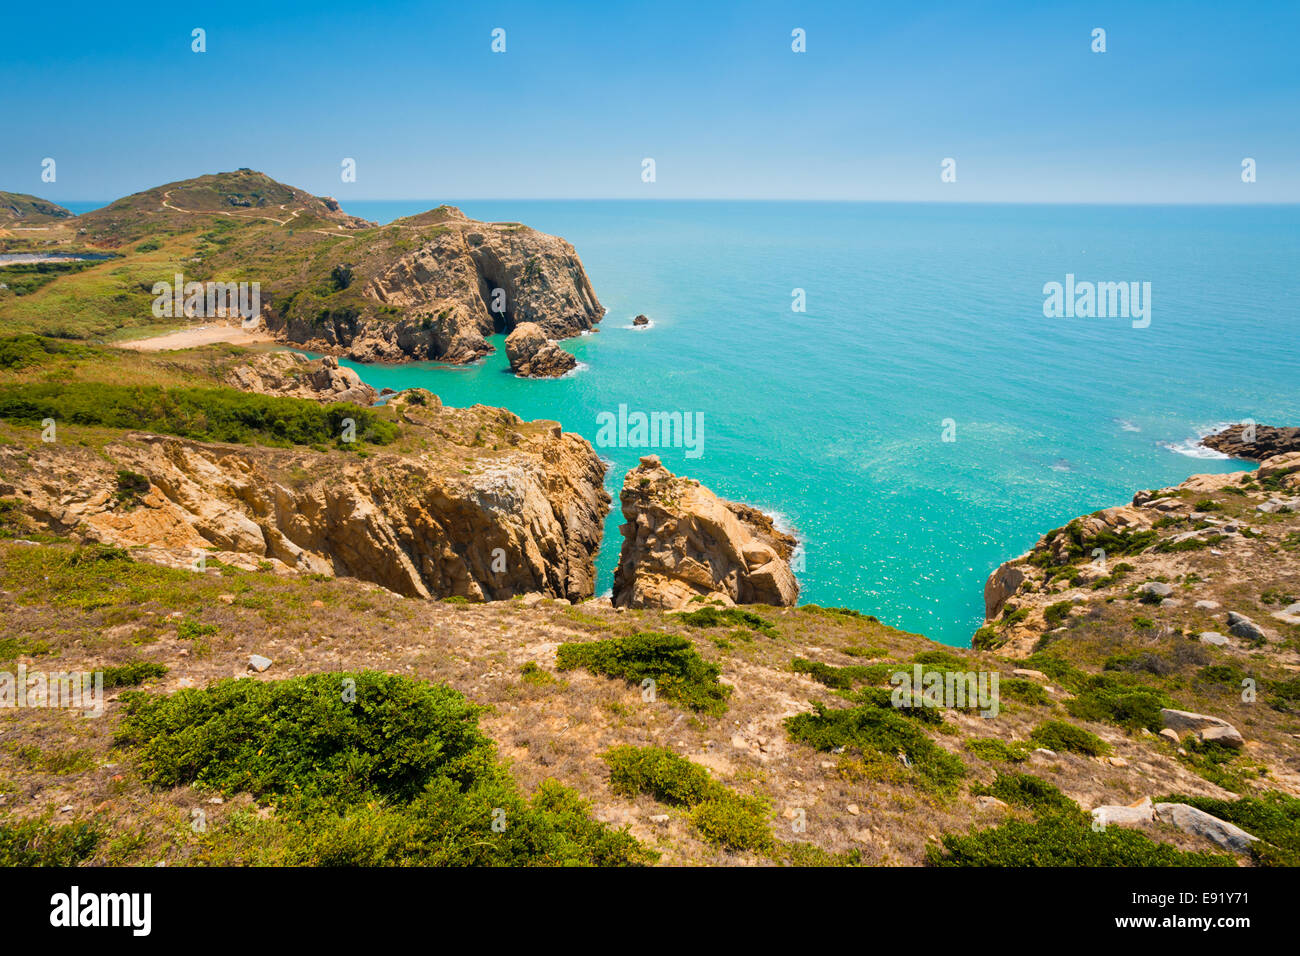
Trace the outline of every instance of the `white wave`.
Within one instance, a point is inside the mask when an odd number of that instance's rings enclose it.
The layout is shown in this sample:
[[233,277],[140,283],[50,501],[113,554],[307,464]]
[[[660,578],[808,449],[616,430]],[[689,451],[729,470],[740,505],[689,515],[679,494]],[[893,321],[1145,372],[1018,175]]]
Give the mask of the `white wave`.
[[1158,442],[1159,446],[1177,454],[1196,459],[1209,460],[1228,460],[1230,456],[1200,444],[1202,436],[1195,439],[1188,439],[1181,442]]
[[574,377],[581,373],[590,369],[590,364],[580,361],[575,367],[559,377],[560,379],[564,379]]
[[1130,421],[1122,419],[1118,419],[1116,420],[1122,431],[1129,432],[1140,432],[1141,428]]
[[630,321],[627,325],[622,326],[621,328],[638,331],[644,331],[653,328],[655,325],[655,321],[651,319],[644,325],[636,325]]

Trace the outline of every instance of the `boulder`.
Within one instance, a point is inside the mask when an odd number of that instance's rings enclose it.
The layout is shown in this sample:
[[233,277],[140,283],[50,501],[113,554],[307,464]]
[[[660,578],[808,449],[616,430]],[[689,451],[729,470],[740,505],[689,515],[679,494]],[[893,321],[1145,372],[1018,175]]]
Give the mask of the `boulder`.
[[312,399],[323,402],[343,402],[365,406],[372,405],[379,397],[378,391],[365,383],[354,370],[340,366],[337,359],[331,356],[311,361],[299,352],[284,351],[258,354],[243,364],[233,367],[225,376],[226,384],[245,391],[279,396]]
[[506,338],[505,347],[511,369],[519,376],[533,378],[558,377],[578,366],[576,358],[550,341],[539,324],[524,323],[517,326]]
[[1292,604],[1280,611],[1272,613],[1272,617],[1287,624],[1296,625],[1300,625],[1300,602]]
[[633,320],[632,324],[639,327],[648,325],[650,321],[648,317],[643,314],[638,314]]
[[1239,731],[1228,722],[1220,718],[1196,713],[1166,708],[1161,709],[1160,713],[1164,727],[1179,734],[1194,733],[1202,740],[1210,740],[1235,749],[1244,747],[1244,741]]
[[1244,852],[1258,839],[1235,825],[1190,805],[1178,803],[1158,803],[1153,806],[1156,819],[1176,827],[1184,832],[1208,839],[1222,848],[1235,852]]
[[677,609],[702,600],[741,604],[794,605],[799,586],[788,563],[796,540],[776,529],[769,518],[752,508],[722,500],[696,481],[675,476],[663,466],[657,456],[648,455],[626,476],[620,498],[626,523],[622,525],[623,543],[612,591],[615,606]]
[[1203,632],[1198,636],[1201,642],[1218,646],[1227,646],[1231,641],[1225,636],[1216,632]]
[[1227,618],[1229,631],[1237,637],[1257,643],[1262,643],[1265,639],[1265,633],[1251,619],[1239,613],[1230,611]]
[[992,620],[998,616],[1007,600],[1016,592],[1026,579],[1026,575],[1017,562],[1006,562],[994,571],[987,580],[984,589],[986,620]]
[[1112,805],[1105,805],[1096,807],[1090,812],[1093,820],[1103,826],[1115,825],[1122,826],[1138,826],[1152,822],[1154,815],[1152,800],[1148,797],[1130,806]]

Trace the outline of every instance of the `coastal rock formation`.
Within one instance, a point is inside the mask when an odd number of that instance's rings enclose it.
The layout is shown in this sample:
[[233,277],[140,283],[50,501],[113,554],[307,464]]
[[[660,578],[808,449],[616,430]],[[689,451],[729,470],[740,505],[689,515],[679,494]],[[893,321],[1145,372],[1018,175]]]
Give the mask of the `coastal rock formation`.
[[325,295],[305,295],[287,287],[288,294],[274,294],[266,326],[287,340],[364,361],[436,360],[455,363],[470,362],[493,350],[486,337],[534,322],[549,340],[571,337],[592,329],[605,313],[571,244],[516,223],[484,223],[466,218],[457,208],[445,206],[380,228],[363,249],[334,265]]
[[577,359],[551,342],[538,324],[529,322],[518,325],[506,338],[505,346],[510,366],[517,376],[534,378],[559,377],[577,366]]
[[677,477],[663,467],[657,456],[643,456],[638,467],[628,472],[619,498],[626,522],[620,529],[624,538],[613,587],[613,603],[620,607],[681,608],[696,597],[715,598],[727,603],[791,606],[797,599],[798,585],[788,563],[796,543],[792,537],[777,530],[768,517],[748,506],[726,502],[692,479]]
[[1254,441],[1249,441],[1248,425],[1236,424],[1203,439],[1201,445],[1233,457],[1261,462],[1277,455],[1300,452],[1300,427],[1282,428],[1264,425],[1254,425]]
[[[1262,612],[1283,623],[1274,604],[1259,603],[1253,612],[1234,604],[1239,594],[1294,594],[1295,561],[1291,535],[1300,536],[1300,451],[1267,457],[1255,472],[1194,475],[1175,487],[1137,492],[1132,503],[1085,515],[1043,536],[1029,552],[999,566],[988,578],[984,590],[986,624],[975,635],[975,646],[1021,657],[1069,632],[1077,622],[1093,622],[1133,600],[1156,627],[1188,634],[1200,644],[1232,649],[1259,647],[1279,636],[1256,622]],[[1287,447],[1287,428],[1263,432],[1256,437],[1274,447]]]
[[594,560],[610,498],[603,488],[604,466],[586,441],[550,422],[524,422],[507,411],[483,407],[447,409],[416,391],[395,397],[404,431],[422,451],[409,453],[375,450],[363,459],[350,452],[209,443],[142,433],[127,433],[105,445],[102,453],[73,443],[38,444],[30,451],[0,445],[0,496],[16,500],[26,519],[56,534],[132,549],[137,558],[185,567],[205,553],[232,565],[360,578],[406,596],[498,599],[534,592],[575,601],[592,595],[594,587]]
[[634,318],[632,323],[634,327],[643,327],[649,325],[650,321],[646,315],[642,314],[638,314]]
[[286,351],[257,354],[246,363],[233,368],[226,374],[225,383],[245,391],[290,397],[307,398],[325,402],[344,402],[368,406],[374,404],[380,395],[377,390],[363,382],[356,371],[340,366],[336,358],[328,356],[312,361],[300,353]]
[[69,219],[74,216],[68,209],[50,201],[28,194],[0,191],[0,225],[26,225]]

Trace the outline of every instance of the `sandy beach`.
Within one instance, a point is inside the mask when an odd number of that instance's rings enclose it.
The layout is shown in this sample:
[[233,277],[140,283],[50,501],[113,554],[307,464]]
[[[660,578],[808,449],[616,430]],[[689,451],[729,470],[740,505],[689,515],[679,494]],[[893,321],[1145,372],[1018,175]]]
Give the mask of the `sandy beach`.
[[275,338],[262,329],[248,330],[240,326],[206,325],[146,338],[118,343],[119,347],[141,351],[159,351],[184,349],[218,343],[228,343],[246,345],[275,342]]

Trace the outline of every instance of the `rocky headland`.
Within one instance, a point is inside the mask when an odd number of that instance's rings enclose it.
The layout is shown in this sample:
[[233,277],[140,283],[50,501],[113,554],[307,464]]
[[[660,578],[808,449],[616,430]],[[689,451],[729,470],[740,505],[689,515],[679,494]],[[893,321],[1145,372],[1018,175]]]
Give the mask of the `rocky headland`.
[[627,473],[619,499],[626,523],[620,527],[623,543],[612,589],[615,606],[643,608],[681,608],[697,600],[727,604],[762,604],[787,607],[797,600],[799,586],[788,564],[795,546],[794,538],[777,530],[769,518],[756,509],[720,499],[697,481],[672,475],[654,455],[642,457],[639,466]]

